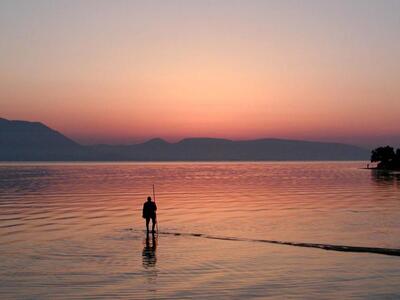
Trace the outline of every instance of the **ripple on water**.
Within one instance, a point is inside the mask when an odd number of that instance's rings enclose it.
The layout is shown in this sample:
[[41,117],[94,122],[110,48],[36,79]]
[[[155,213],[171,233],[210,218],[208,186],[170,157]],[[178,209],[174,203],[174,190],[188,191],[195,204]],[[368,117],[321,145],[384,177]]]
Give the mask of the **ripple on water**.
[[[102,298],[106,299],[189,298],[249,298],[253,297],[302,298],[394,298],[399,297],[400,263],[398,258],[374,254],[325,251],[331,246],[342,245],[376,248],[399,248],[400,225],[399,176],[384,176],[359,169],[362,163],[207,163],[87,164],[0,165],[0,297],[4,299],[55,298],[59,295],[72,299]],[[160,231],[172,234],[146,239],[141,211],[142,202],[152,191],[153,182],[156,187]]]

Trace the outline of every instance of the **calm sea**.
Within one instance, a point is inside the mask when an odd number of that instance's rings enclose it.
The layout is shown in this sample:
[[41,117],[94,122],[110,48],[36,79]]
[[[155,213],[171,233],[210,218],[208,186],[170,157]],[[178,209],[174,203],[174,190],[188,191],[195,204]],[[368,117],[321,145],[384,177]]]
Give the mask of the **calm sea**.
[[[199,298],[220,299],[265,298],[337,299],[350,298],[391,299],[400,298],[400,257],[371,253],[343,252],[268,243],[264,240],[366,247],[400,248],[400,175],[381,173],[363,169],[365,162],[292,162],[288,163],[30,163],[0,164],[0,299],[136,299]],[[152,184],[155,186],[160,235],[146,237],[140,211],[145,198],[152,193]]]

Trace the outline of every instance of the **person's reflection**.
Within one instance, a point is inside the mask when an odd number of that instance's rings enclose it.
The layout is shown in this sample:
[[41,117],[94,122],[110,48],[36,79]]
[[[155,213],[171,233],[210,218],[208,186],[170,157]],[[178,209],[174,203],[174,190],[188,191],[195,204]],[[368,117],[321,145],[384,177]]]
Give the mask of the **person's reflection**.
[[156,281],[158,272],[156,266],[157,257],[156,256],[157,240],[156,236],[152,233],[152,238],[149,237],[149,233],[147,233],[146,238],[144,242],[144,247],[142,253],[142,263],[145,270],[144,274],[147,279],[147,286],[148,292],[155,293],[157,289]]
[[145,241],[145,244],[142,252],[143,266],[146,269],[150,268],[154,268],[156,264],[157,259],[156,255],[157,241],[156,235],[152,234],[152,238],[150,240],[149,233],[147,233]]

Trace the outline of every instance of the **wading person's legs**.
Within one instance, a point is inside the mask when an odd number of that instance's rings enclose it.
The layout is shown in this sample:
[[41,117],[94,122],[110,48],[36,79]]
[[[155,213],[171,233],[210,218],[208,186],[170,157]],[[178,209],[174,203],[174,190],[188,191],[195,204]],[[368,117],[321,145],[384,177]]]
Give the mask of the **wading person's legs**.
[[152,220],[152,232],[154,233],[155,232],[156,218],[157,217],[153,217]]
[[[146,227],[148,233],[149,231],[149,226],[150,218],[148,218],[150,217],[146,218]],[[154,226],[154,221],[153,223],[153,228]]]

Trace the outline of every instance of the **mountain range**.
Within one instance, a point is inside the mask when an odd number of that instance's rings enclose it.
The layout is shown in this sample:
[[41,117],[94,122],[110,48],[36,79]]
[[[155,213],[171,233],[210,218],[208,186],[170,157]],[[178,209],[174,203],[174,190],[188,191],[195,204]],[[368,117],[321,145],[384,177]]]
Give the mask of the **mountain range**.
[[293,161],[304,160],[308,161],[329,160],[365,160],[369,158],[370,151],[360,147],[346,144],[279,139],[272,138],[240,141],[235,141],[227,139],[209,138],[187,138],[173,144],[161,139],[153,139],[143,143],[127,145],[82,145],[39,122],[15,121],[0,118],[0,161]]

